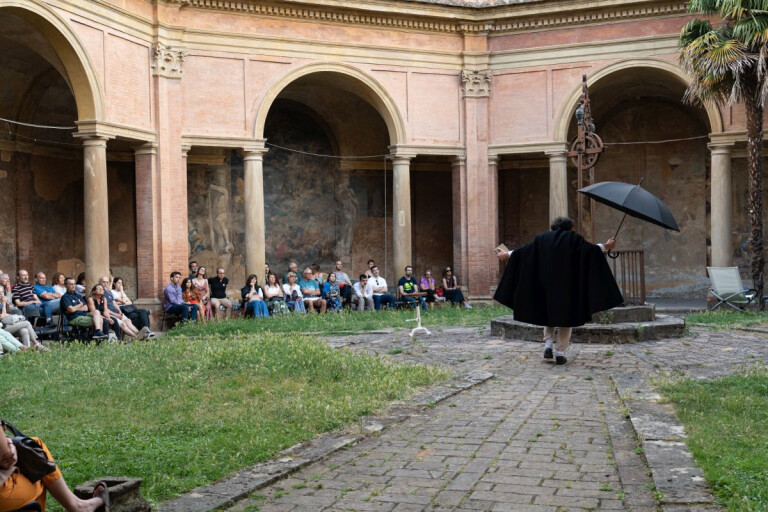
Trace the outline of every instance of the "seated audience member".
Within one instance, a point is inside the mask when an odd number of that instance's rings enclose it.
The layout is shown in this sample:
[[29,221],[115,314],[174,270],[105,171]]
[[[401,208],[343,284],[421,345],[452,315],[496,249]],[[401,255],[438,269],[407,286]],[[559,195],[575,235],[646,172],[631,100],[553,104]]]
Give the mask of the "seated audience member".
[[[26,351],[29,347],[24,345],[6,330],[0,327],[0,354],[4,353],[13,353],[21,351]],[[0,325],[5,325],[1,322],[0,320]]]
[[88,306],[84,297],[80,294],[76,293],[76,284],[74,279],[70,277],[65,280],[67,291],[61,298],[61,307],[70,326],[91,328],[89,327],[94,327],[93,339],[97,340],[107,338],[102,329],[103,325],[103,319],[99,311],[95,310],[91,311]]
[[223,268],[218,268],[216,276],[209,278],[210,296],[210,300],[214,313],[216,319],[221,318],[221,306],[225,306],[224,316],[225,320],[231,316],[232,308],[231,300],[227,298],[227,293],[228,279]]
[[[41,350],[43,347],[39,342],[36,334],[30,322],[25,319],[20,313],[12,314],[8,312],[4,292],[0,296],[0,324],[2,324],[3,336],[7,338],[6,334],[19,339],[22,346],[25,346],[24,350],[28,347],[33,347]],[[8,342],[9,346],[14,344],[12,342]],[[3,347],[7,347],[4,342]]]
[[151,311],[147,309],[137,308],[125,292],[123,280],[121,277],[115,277],[113,281],[111,293],[115,302],[119,307],[121,312],[129,318],[136,327],[140,330],[145,327],[148,329],[147,334],[147,339],[157,337],[150,329],[150,317]]
[[432,275],[431,270],[427,269],[422,277],[419,282],[419,289],[428,294],[425,298],[426,302],[431,306],[436,302],[436,292],[435,281]]
[[193,260],[194,261],[190,261],[188,266],[189,270],[189,279],[194,279],[197,277],[199,268],[198,269],[198,264],[197,262]]
[[351,305],[352,289],[352,283],[348,275],[343,270],[343,263],[338,259],[335,263],[334,273],[336,274],[336,279],[339,286],[343,301],[347,306]]
[[[45,512],[47,492],[69,512],[93,512],[109,509],[109,499],[108,488],[104,482],[100,482],[95,486],[92,497],[88,499],[81,499],[71,492],[58,467],[51,473],[34,482],[30,480],[20,472],[17,466],[18,460],[16,448],[11,439],[10,430],[4,435],[0,435],[0,510],[5,511],[19,510],[33,501],[38,503]],[[40,438],[32,437],[41,446],[48,460],[54,460],[44,442]],[[5,425],[1,428],[5,431]]]
[[375,262],[373,259],[369,259],[367,263],[368,268],[365,272],[368,277],[373,277],[373,272],[372,270],[374,266],[376,266]]
[[268,272],[265,285],[263,289],[264,297],[271,315],[277,315],[286,314],[288,310],[285,301],[284,293],[282,288],[278,283],[276,275],[272,272]]
[[328,275],[320,271],[320,266],[315,263],[310,266],[312,273],[312,279],[316,280],[319,284],[322,287],[327,280]]
[[197,276],[192,280],[193,286],[196,291],[201,304],[204,306],[204,319],[208,320],[213,318],[212,307],[210,300],[210,296],[209,285],[206,268],[199,266]]
[[54,290],[57,293],[61,296],[66,292],[65,280],[65,276],[62,272],[57,272],[53,274],[51,283]]
[[322,296],[327,302],[327,308],[331,311],[341,311],[341,299],[340,301],[341,294],[339,286],[336,280],[336,274],[332,272],[328,275],[328,279],[324,284],[322,290]]
[[197,309],[197,321],[204,322],[206,321],[205,312],[205,308],[196,289],[193,287],[193,280],[188,278],[184,278],[181,283],[182,294],[182,298],[185,304],[189,304],[194,305]]
[[302,278],[298,283],[304,298],[304,304],[306,309],[311,312],[318,310],[322,313],[326,312],[327,303],[322,297],[320,285],[317,280],[312,279],[312,269],[308,266],[304,271]]
[[[269,263],[265,263],[265,275],[264,279],[265,281],[265,285],[268,281],[268,277],[271,272],[272,274],[271,269]],[[281,284],[275,273],[275,279],[278,286]]]
[[[111,317],[115,322],[121,333],[123,333],[133,338],[140,340],[146,339],[149,332],[148,326],[139,330],[133,323],[130,318],[123,314],[115,300],[110,288],[110,278],[107,276],[103,276],[98,280],[104,291],[103,294]],[[117,338],[122,339],[119,333]]]
[[4,291],[6,306],[8,313],[13,314],[22,314],[22,311],[13,305],[12,296],[11,289],[12,291],[12,286],[10,282],[10,276],[6,273],[2,273],[0,276],[0,284]]
[[380,269],[375,265],[370,269],[373,275],[369,280],[372,286],[375,309],[379,310],[383,307],[394,307],[395,303],[395,298],[392,294],[388,293],[388,286],[386,280],[380,276]]
[[170,283],[164,288],[164,299],[163,306],[166,312],[176,315],[181,317],[182,321],[190,320],[195,321],[197,317],[198,309],[196,305],[185,303],[182,296],[182,290],[179,284],[181,275],[179,271],[175,271],[170,274]]
[[77,276],[76,287],[76,293],[85,296],[87,286],[86,281],[86,273],[82,272]]
[[52,314],[60,314],[60,302],[61,294],[55,291],[53,287],[46,284],[46,275],[42,272],[38,272],[35,276],[35,281],[36,283],[33,288],[35,293],[40,300],[41,304],[41,308],[45,317],[47,324],[53,324]]
[[401,297],[405,302],[412,303],[420,303],[422,310],[427,311],[427,305],[424,296],[420,295],[420,292],[418,284],[416,280],[413,276],[413,269],[410,265],[405,267],[405,274],[398,282],[398,286]]
[[458,279],[452,272],[451,267],[445,267],[442,274],[442,283],[445,299],[451,301],[452,305],[463,304],[468,309],[472,309],[472,306],[466,301],[460,288],[459,287]]
[[372,286],[367,275],[362,273],[359,277],[359,282],[354,284],[352,288],[353,292],[352,300],[353,306],[357,311],[363,311],[366,309],[373,311],[374,309],[373,292]]
[[297,263],[293,262],[289,262],[289,269],[283,276],[282,282],[283,284],[284,285],[288,283],[288,274],[292,272],[297,276],[297,280],[299,274],[298,267]]
[[17,272],[17,281],[14,287],[12,296],[14,305],[23,312],[25,312],[36,309],[42,310],[42,303],[35,293],[33,285],[29,281],[29,275],[27,271],[22,269]]
[[247,277],[245,285],[241,289],[241,293],[245,315],[252,315],[255,317],[270,317],[268,307],[264,299],[263,291],[258,284],[257,276],[252,274]]
[[293,272],[288,272],[286,275],[287,282],[282,286],[286,301],[286,304],[290,310],[304,314],[306,311],[303,300],[303,295],[299,286],[296,282],[297,275]]
[[92,287],[91,292],[86,299],[86,303],[90,313],[98,312],[101,316],[103,320],[103,332],[108,334],[110,326],[119,339],[123,335],[119,325],[113,317],[112,319],[106,300],[104,287],[98,283]]

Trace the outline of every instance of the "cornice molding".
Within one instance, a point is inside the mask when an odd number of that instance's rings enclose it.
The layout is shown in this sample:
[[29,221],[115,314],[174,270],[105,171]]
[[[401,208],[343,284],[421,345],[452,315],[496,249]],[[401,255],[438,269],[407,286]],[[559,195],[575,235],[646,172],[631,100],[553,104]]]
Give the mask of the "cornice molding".
[[612,22],[658,16],[682,15],[688,12],[688,1],[674,0],[651,2],[647,5],[637,1],[616,1],[611,5],[570,5],[562,5],[557,9],[545,9],[551,6],[521,3],[500,8],[496,6],[464,7],[429,4],[436,9],[416,14],[408,11],[394,14],[390,12],[335,5],[307,5],[297,6],[278,2],[268,4],[254,0],[166,0],[170,4],[177,4],[182,8],[193,8],[247,13],[264,16],[333,23],[365,25],[433,32],[464,34],[500,34]]

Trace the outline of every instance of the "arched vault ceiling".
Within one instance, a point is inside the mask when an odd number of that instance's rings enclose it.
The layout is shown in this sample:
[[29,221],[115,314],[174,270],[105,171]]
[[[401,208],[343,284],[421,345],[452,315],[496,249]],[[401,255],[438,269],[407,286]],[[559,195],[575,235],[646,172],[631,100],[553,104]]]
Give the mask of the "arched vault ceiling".
[[290,100],[304,105],[317,113],[332,131],[342,156],[360,156],[386,153],[389,139],[386,125],[377,111],[368,103],[352,92],[338,87],[333,81],[308,79],[305,77],[292,83],[278,95],[278,99]]

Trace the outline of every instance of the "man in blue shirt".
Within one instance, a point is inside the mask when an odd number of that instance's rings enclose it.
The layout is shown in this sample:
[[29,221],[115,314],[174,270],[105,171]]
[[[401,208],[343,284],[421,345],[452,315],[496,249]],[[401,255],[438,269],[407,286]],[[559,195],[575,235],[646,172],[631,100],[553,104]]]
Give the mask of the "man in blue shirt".
[[312,279],[312,269],[307,267],[304,271],[301,278],[297,284],[298,284],[304,297],[304,302],[305,306],[309,312],[313,312],[317,309],[320,313],[324,313],[326,310],[327,304],[326,300],[322,298],[320,286],[317,280]]
[[67,292],[62,296],[60,301],[61,307],[66,316],[69,325],[79,327],[94,327],[93,339],[96,340],[107,338],[107,336],[102,330],[103,322],[103,318],[98,310],[89,312],[85,299],[80,295],[76,293],[76,284],[74,278],[70,277],[65,280],[65,284]]
[[34,293],[37,295],[41,302],[40,310],[42,308],[47,323],[52,325],[52,314],[60,314],[60,303],[61,295],[55,292],[54,289],[46,284],[46,275],[42,272],[38,272],[35,277]]
[[413,269],[410,265],[405,268],[405,276],[400,278],[398,282],[399,291],[402,298],[405,302],[414,303],[418,301],[421,305],[422,310],[426,311],[427,307],[425,299],[421,291],[419,290],[418,283],[413,276]]
[[191,320],[196,320],[198,310],[197,305],[185,303],[182,297],[182,291],[179,285],[181,272],[175,271],[170,274],[170,284],[165,287],[164,292],[164,309],[169,313],[177,315],[181,317],[182,321]]

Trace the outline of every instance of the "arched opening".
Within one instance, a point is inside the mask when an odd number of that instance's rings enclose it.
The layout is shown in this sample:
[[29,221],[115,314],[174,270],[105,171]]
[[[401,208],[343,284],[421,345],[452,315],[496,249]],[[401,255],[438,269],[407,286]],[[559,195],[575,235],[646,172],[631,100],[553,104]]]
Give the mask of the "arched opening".
[[[391,145],[403,140],[403,126],[386,95],[371,79],[344,66],[334,66],[334,72],[323,65],[306,68],[281,81],[267,102],[270,108],[257,111],[255,133],[266,140],[267,151],[263,158],[263,177],[266,261],[281,278],[291,260],[302,266],[317,263],[324,272],[331,271],[336,260],[341,260],[347,273],[354,279],[365,269],[367,260],[374,258],[386,278],[395,282],[402,273],[393,268],[392,183],[392,162],[386,160]],[[242,155],[235,151],[216,152],[194,147],[189,154],[189,210],[191,259],[206,262],[220,262],[238,280],[245,275],[243,253],[245,246],[244,164]],[[414,239],[412,253],[415,266],[428,261],[435,266],[450,264],[451,239],[444,236],[437,239],[434,234],[451,232],[451,215],[441,215],[433,202],[433,190],[442,191],[437,197],[451,197],[450,161],[435,163],[432,159],[414,159],[411,166],[411,196],[426,199],[415,202],[412,210]],[[212,229],[218,214],[231,219],[229,233]],[[447,179],[434,179],[436,168]],[[423,227],[431,232],[422,237]],[[222,211],[213,211],[218,203]]]
[[[0,116],[7,121],[0,122],[0,179],[8,199],[0,204],[0,227],[4,234],[4,243],[0,245],[0,260],[4,271],[12,274],[20,268],[45,272],[50,280],[55,271],[74,276],[85,269],[83,150],[82,141],[73,137],[77,121],[102,120],[103,108],[100,89],[85,51],[71,28],[52,11],[40,4],[0,1],[0,81],[3,85],[3,93],[0,97]],[[112,269],[123,276],[131,289],[135,286],[136,266],[135,209],[133,162],[111,158],[107,165],[111,217],[103,220],[117,236],[112,237],[110,247]],[[69,127],[63,130],[50,127]]]
[[[703,108],[683,104],[682,100],[687,84],[679,75],[657,67],[633,66],[623,67],[589,82],[590,97],[596,130],[606,145],[605,152],[594,169],[594,182],[615,181],[638,183],[643,179],[643,187],[656,195],[669,205],[680,227],[679,234],[630,217],[624,223],[619,238],[620,248],[644,250],[646,287],[649,296],[683,296],[704,291],[707,284],[704,272],[709,248],[709,157],[707,146],[709,132],[720,127],[711,128],[712,116]],[[592,213],[585,213],[582,230],[597,242],[613,236],[622,218],[621,212],[597,203]],[[569,215],[577,218],[577,175],[575,170],[569,170]],[[572,121],[568,134],[568,141],[576,134],[576,123]]]

